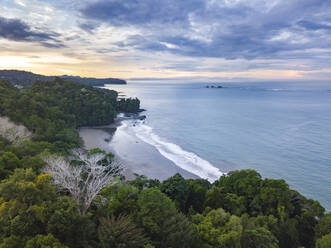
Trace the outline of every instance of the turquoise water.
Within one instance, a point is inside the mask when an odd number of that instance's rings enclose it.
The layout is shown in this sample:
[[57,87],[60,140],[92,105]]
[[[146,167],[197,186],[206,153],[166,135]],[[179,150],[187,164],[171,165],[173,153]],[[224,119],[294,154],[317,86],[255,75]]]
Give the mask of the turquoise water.
[[138,97],[141,101],[141,107],[146,109],[147,121],[135,127],[135,131],[142,140],[156,147],[161,154],[182,168],[202,177],[214,180],[223,172],[240,169],[251,168],[258,170],[263,177],[278,178],[285,179],[291,187],[298,190],[306,196],[319,200],[325,208],[331,211],[331,84],[293,83],[227,83],[221,84],[227,88],[219,89],[205,88],[206,84],[198,84],[129,82],[128,85],[109,87],[122,92],[127,96]]

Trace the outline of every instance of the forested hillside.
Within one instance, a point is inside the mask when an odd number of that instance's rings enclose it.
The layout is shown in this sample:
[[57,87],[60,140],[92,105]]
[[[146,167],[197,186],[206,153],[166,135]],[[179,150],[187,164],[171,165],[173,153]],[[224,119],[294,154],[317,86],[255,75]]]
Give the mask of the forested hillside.
[[[17,70],[0,70],[0,80],[9,81],[14,85],[18,87],[29,87],[33,84],[38,81],[53,81],[57,76],[46,76],[25,71]],[[59,76],[60,78],[73,81],[84,84],[94,86],[103,86],[106,84],[126,84],[125,80],[114,78],[87,78],[78,76],[74,76],[62,75],[64,76]]]
[[116,116],[117,111],[122,111],[137,112],[139,109],[139,100],[135,99],[127,99],[122,103],[117,101],[117,92],[81,84],[58,78],[52,81],[36,82],[30,87],[23,90],[19,90],[8,82],[4,81],[0,81],[0,116],[7,116],[14,122],[22,124],[34,133],[33,139],[37,141],[45,141],[55,143],[60,147],[73,147],[78,145],[79,141],[76,128],[83,126],[88,126],[105,125],[111,123]]
[[[102,125],[111,122],[119,109],[139,110],[139,100],[135,99],[119,103],[115,100],[118,93],[58,79],[53,82],[35,84],[31,87],[22,91],[5,82],[0,82],[0,115],[9,117],[16,124],[24,124],[31,133],[18,131],[23,129],[13,124],[2,132],[14,132],[18,134],[10,137],[0,132],[0,248],[99,248],[140,248],[191,248],[278,248],[313,247],[324,248],[331,247],[331,214],[325,214],[322,206],[316,201],[306,198],[296,191],[290,189],[284,180],[263,179],[259,173],[253,170],[246,170],[230,172],[213,183],[203,179],[184,179],[179,173],[162,182],[137,174],[135,180],[126,180],[121,174],[121,165],[113,155],[97,149],[89,151],[74,148],[80,147],[76,128],[85,125]],[[16,143],[16,138],[22,133],[26,134]]]

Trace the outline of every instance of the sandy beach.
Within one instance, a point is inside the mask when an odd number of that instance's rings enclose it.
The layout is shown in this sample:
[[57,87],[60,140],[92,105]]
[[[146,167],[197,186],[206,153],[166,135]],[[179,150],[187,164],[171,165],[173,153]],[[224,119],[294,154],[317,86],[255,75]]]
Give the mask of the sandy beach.
[[199,177],[179,167],[174,163],[166,158],[154,147],[144,142],[133,134],[128,131],[123,124],[123,119],[117,119],[114,123],[107,126],[97,127],[84,127],[79,129],[79,134],[83,142],[86,149],[99,148],[112,153],[120,160],[123,165],[124,170],[123,173],[127,179],[133,179],[134,177],[133,173],[141,174],[154,179],[164,180],[172,176],[177,173],[179,173],[185,178],[197,178]]

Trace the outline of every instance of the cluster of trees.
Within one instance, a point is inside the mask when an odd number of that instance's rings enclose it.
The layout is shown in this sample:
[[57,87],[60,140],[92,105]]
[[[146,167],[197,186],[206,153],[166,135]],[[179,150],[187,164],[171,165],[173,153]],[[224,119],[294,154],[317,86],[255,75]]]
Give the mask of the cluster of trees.
[[5,116],[9,117],[11,121],[22,124],[34,133],[33,140],[55,143],[59,149],[68,149],[75,147],[79,144],[79,137],[76,128],[83,126],[88,126],[105,125],[111,123],[116,116],[117,111],[136,112],[139,110],[139,99],[129,99],[117,102],[117,92],[110,90],[98,88],[73,82],[58,78],[53,81],[47,82],[36,82],[30,87],[23,90],[18,89],[8,82],[4,81],[0,81],[0,116]]
[[[330,213],[325,215],[324,210],[317,201],[310,200],[290,189],[283,180],[263,179],[255,170],[245,170],[231,172],[212,184],[203,179],[184,179],[179,173],[162,182],[139,175],[133,180],[117,177],[119,173],[118,167],[111,166],[114,157],[99,150],[89,152],[86,156],[72,157],[64,162],[60,159],[44,160],[35,154],[35,150],[28,150],[26,146],[18,147],[2,141],[2,152],[0,158],[0,167],[5,168],[0,185],[0,247],[12,248],[17,247],[50,247],[55,248],[74,247],[127,247],[158,248],[207,247],[241,248],[314,247],[323,248],[330,247],[331,219]],[[96,181],[101,180],[111,174],[112,184],[106,184],[95,190],[91,202],[82,189],[86,189]],[[69,160],[73,168],[83,168],[78,174],[69,170],[56,169],[56,164],[60,167]],[[102,173],[89,175],[94,166],[106,166]],[[79,178],[78,183],[69,181]],[[60,171],[61,180],[56,175]],[[79,197],[74,193],[78,191]]]
[[[38,81],[50,81],[54,80],[57,76],[46,76],[25,71],[19,70],[0,70],[0,76],[3,80],[10,81],[14,85],[22,87],[29,87],[33,84]],[[125,80],[114,78],[88,78],[77,76],[72,76],[64,75],[59,77],[60,78],[76,82],[87,85],[96,86],[103,86],[106,84],[126,84]]]
[[[124,248],[224,248],[293,248],[297,247],[314,248],[331,248],[331,213],[325,214],[324,208],[316,201],[306,198],[296,191],[290,189],[284,180],[263,179],[259,173],[253,170],[232,171],[213,183],[203,179],[184,179],[181,175],[177,174],[162,182],[138,174],[134,180],[127,180],[120,175],[121,169],[114,156],[98,149],[88,151],[76,150],[72,152],[73,139],[61,139],[48,130],[48,125],[54,121],[56,133],[70,132],[79,126],[92,121],[94,125],[108,120],[104,113],[114,113],[118,107],[116,100],[116,93],[90,88],[88,86],[57,80],[52,84],[38,84],[21,92],[4,82],[0,83],[0,113],[8,115],[12,120],[26,125],[32,133],[32,139],[25,139],[17,143],[0,136],[0,248]],[[82,120],[82,116],[92,114],[92,108],[96,108],[94,118],[89,120]],[[46,123],[32,122],[35,118]]]
[[140,102],[138,98],[121,98],[117,103],[117,110],[120,112],[136,113],[139,111],[140,107]]
[[[185,180],[181,175],[177,174],[161,183],[141,177],[127,183],[143,191],[148,188],[157,189],[170,198],[179,212],[185,215],[190,222],[194,235],[193,243],[189,247],[293,247],[320,247],[331,247],[330,239],[331,227],[331,213],[324,215],[324,208],[316,201],[307,199],[296,191],[290,189],[284,180],[262,179],[258,172],[249,170],[233,171],[211,184],[207,181],[202,179],[191,179]],[[123,212],[124,206],[117,208]]]

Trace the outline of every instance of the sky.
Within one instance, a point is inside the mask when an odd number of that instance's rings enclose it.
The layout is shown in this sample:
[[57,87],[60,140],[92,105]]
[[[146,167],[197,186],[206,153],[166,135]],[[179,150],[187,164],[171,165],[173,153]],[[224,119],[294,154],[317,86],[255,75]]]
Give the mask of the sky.
[[47,75],[74,75],[94,77],[115,77],[134,80],[178,79],[243,80],[328,80],[331,76],[331,0],[0,0],[0,69],[19,69]]

